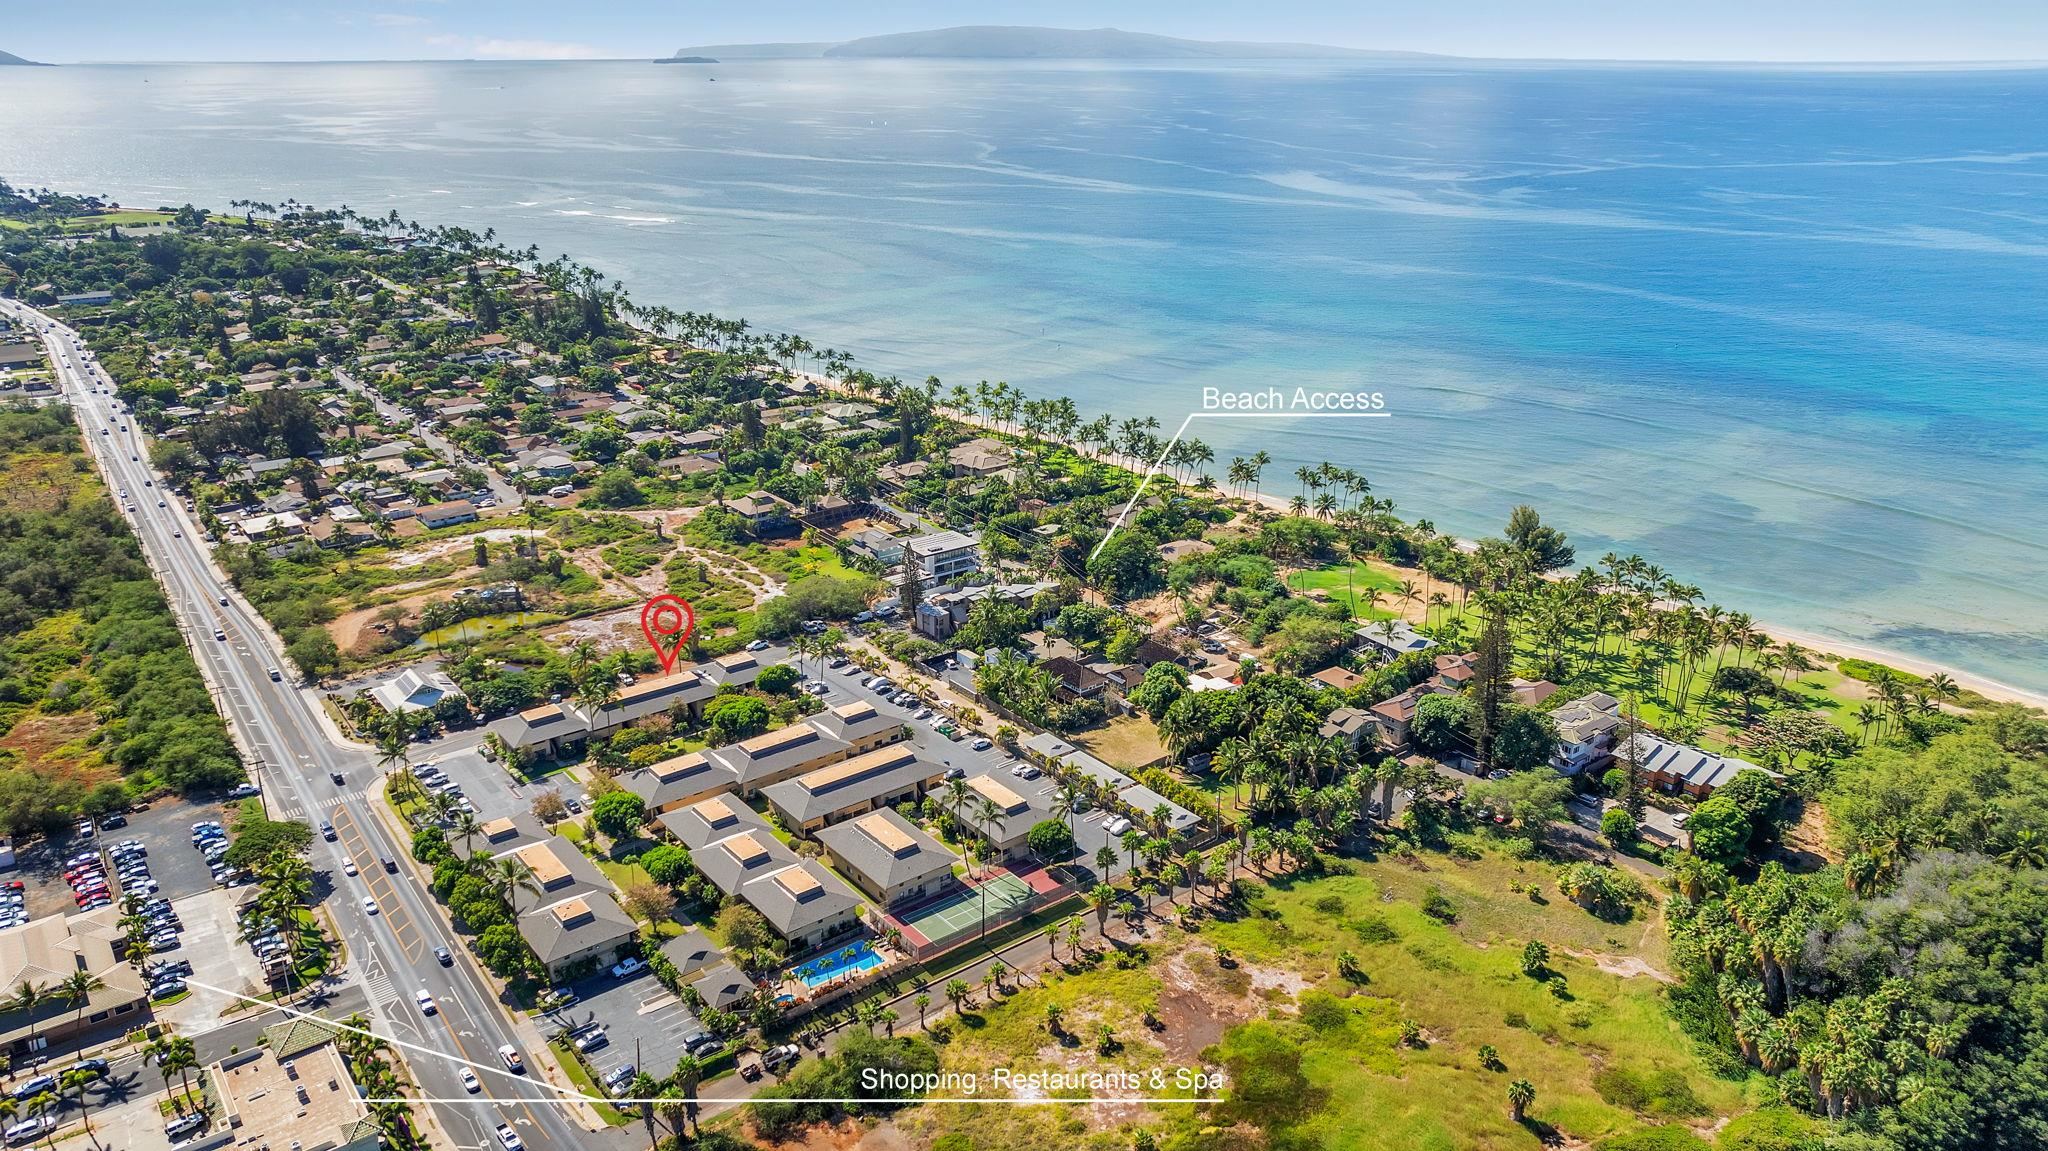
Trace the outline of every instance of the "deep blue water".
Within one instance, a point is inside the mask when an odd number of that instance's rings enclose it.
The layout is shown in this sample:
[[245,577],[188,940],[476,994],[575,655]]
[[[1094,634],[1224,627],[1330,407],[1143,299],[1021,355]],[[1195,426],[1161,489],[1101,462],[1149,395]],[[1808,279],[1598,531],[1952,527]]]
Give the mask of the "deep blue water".
[[1394,420],[1199,425],[1220,458],[1268,449],[1267,491],[1291,492],[1293,467],[1327,458],[1360,468],[1404,511],[1466,536],[1496,530],[1513,503],[1532,502],[1571,533],[1584,559],[1633,550],[1760,619],[1900,651],[2048,691],[2048,290],[2048,72],[1891,74],[1595,69],[1397,69],[1293,63],[1181,66],[795,61],[693,67],[626,64],[445,64],[91,67],[0,70],[0,172],[16,182],[114,194],[129,205],[295,198],[496,229],[510,243],[569,253],[627,281],[640,301],[733,315],[854,351],[873,370],[955,381],[1004,378],[1032,392],[1072,394],[1086,411],[1157,415],[1171,428],[1205,385],[1368,385],[1387,394]]

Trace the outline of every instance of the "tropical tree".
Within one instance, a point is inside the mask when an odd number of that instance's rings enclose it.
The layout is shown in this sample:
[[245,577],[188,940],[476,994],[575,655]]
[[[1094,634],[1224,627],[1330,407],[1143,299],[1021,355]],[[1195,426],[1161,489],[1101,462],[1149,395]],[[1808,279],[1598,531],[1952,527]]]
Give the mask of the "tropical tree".
[[1536,1097],[1536,1089],[1527,1079],[1516,1079],[1510,1083],[1507,1089],[1507,1097],[1510,1104],[1512,1121],[1519,1124],[1524,1122],[1527,1108],[1533,1103]]

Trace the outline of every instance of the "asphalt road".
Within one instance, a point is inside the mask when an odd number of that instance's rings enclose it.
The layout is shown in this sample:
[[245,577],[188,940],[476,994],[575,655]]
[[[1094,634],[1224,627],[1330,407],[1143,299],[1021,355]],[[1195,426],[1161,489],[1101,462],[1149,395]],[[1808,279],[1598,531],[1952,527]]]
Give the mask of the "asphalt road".
[[[113,383],[86,356],[76,332],[12,300],[0,304],[42,334],[65,393],[113,490],[128,490],[129,519],[201,666],[215,688],[216,704],[253,758],[268,810],[316,823],[325,815],[342,833],[335,843],[313,840],[313,866],[329,872],[335,891],[326,902],[349,948],[349,968],[370,999],[369,1015],[380,1033],[413,1045],[406,1061],[428,1097],[459,1101],[434,1106],[442,1128],[460,1147],[494,1146],[492,1130],[498,1122],[513,1122],[530,1148],[567,1150],[613,1142],[583,1131],[563,1107],[529,1103],[491,1104],[490,1097],[529,1099],[556,1094],[537,1075],[518,1079],[502,1073],[495,1051],[502,1043],[521,1048],[530,1065],[538,1055],[517,1039],[509,1013],[457,945],[453,967],[441,968],[432,951],[444,942],[431,898],[404,867],[392,876],[378,864],[406,850],[375,815],[368,792],[379,771],[370,749],[342,742],[319,709],[316,691],[295,686],[290,675],[273,682],[268,669],[289,667],[260,617],[213,566],[197,522],[167,493],[160,509],[145,439],[128,417],[114,410]],[[458,1058],[478,1064],[483,1094],[469,1098],[458,1080]],[[438,1000],[438,1016],[421,1016],[412,997],[423,986]],[[355,856],[360,876],[347,878],[340,867],[344,850]],[[331,784],[329,772],[343,773],[345,786]],[[366,910],[364,897],[376,899],[378,914]]]

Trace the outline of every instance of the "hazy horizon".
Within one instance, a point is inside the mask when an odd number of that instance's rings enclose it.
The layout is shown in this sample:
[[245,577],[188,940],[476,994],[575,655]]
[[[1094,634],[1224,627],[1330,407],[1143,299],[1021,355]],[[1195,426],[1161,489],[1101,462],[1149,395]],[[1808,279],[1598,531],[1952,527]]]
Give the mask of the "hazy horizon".
[[201,7],[187,0],[105,0],[86,26],[72,12],[35,8],[14,13],[0,39],[0,51],[46,63],[286,63],[331,61],[649,59],[691,46],[846,40],[963,25],[1022,25],[1079,29],[1108,28],[1197,40],[1289,42],[1353,49],[1419,52],[1493,61],[1798,65],[2014,64],[2048,61],[2048,14],[2020,0],[1976,0],[1933,12],[1903,0],[1825,0],[1790,6],[1765,0],[1732,0],[1709,11],[1661,11],[1594,0],[1448,0],[1429,6],[1339,4],[1331,0],[1301,0],[1251,11],[1215,0],[1127,0],[1107,5],[1058,0],[1037,4],[908,2],[891,5],[885,15],[850,11],[815,0],[769,0],[745,9],[684,16],[650,0],[627,0],[568,12],[537,0],[386,0],[380,12],[329,0],[295,4],[226,0]]

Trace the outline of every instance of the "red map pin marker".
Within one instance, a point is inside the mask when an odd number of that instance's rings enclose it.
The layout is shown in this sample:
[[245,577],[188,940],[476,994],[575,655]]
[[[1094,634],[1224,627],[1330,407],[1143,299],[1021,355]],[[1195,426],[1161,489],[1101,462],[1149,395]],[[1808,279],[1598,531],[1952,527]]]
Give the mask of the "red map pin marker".
[[670,672],[685,643],[694,629],[694,613],[687,601],[669,593],[646,600],[640,617],[643,634],[655,652],[665,675]]

